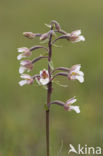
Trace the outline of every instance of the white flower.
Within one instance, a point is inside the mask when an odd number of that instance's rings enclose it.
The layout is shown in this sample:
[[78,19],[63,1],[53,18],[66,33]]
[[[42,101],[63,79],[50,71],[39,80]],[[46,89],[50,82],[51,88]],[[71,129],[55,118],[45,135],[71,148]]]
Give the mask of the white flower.
[[75,65],[71,67],[69,72],[68,77],[70,80],[76,80],[76,79],[81,83],[85,82],[84,81],[84,74],[81,70],[80,72],[81,65],[77,64],[79,65]]
[[43,71],[40,71],[40,80],[39,80],[42,85],[45,85],[49,83],[49,75],[48,71],[44,69]]
[[29,60],[24,60],[20,62],[20,66],[21,65],[19,69],[19,73],[21,74],[25,72],[26,69],[28,72],[32,70],[33,66],[32,62]]
[[19,54],[17,57],[18,61],[19,60],[23,58],[28,57],[32,54],[28,48],[24,47],[20,48],[18,48],[18,52],[22,54]]
[[77,101],[74,96],[73,98],[72,98],[68,100],[67,101],[64,106],[64,109],[68,111],[74,110],[76,113],[80,113],[80,111],[79,106],[73,106],[71,105]]
[[81,30],[78,30],[74,31],[72,33],[68,34],[68,40],[69,40],[73,43],[81,41],[85,41],[85,37],[81,35]]
[[22,74],[20,77],[25,80],[21,80],[19,83],[20,86],[22,86],[26,84],[32,84],[34,80],[33,79],[30,75],[26,74]]

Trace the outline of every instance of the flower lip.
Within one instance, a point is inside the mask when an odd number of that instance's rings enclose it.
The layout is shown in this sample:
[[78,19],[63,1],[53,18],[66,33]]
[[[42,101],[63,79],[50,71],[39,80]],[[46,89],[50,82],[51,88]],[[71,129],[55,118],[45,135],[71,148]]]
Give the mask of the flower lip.
[[40,75],[43,79],[47,79],[45,78],[49,77],[48,71],[44,69],[43,71],[40,71]]
[[42,71],[40,71],[40,80],[39,80],[42,85],[45,85],[49,83],[49,74],[47,70],[45,69]]

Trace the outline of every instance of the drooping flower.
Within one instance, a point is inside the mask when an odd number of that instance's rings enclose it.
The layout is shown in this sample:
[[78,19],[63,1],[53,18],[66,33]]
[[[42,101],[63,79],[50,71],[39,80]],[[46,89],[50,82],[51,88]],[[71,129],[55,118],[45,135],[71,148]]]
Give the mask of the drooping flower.
[[20,48],[18,48],[18,52],[22,54],[19,54],[17,57],[18,61],[19,60],[23,58],[31,56],[31,54],[32,54],[28,48],[24,47]]
[[70,68],[70,70],[68,74],[68,78],[71,80],[76,80],[76,79],[81,83],[85,82],[84,81],[84,74],[81,70],[80,72],[81,65],[79,64],[75,65]]
[[42,85],[45,85],[49,83],[49,74],[47,70],[45,69],[41,71],[40,72],[40,79],[39,80]]
[[32,84],[34,81],[32,77],[30,75],[26,74],[22,74],[20,77],[25,80],[21,80],[19,83],[20,86],[22,86],[26,84]]
[[71,105],[77,101],[74,96],[73,98],[72,98],[68,100],[67,101],[64,105],[64,109],[68,111],[74,110],[76,113],[80,113],[80,111],[79,106],[73,106]]
[[19,73],[21,74],[25,72],[27,69],[27,72],[31,71],[33,69],[33,65],[31,61],[29,60],[24,60],[20,62],[20,66],[21,65],[19,69]]
[[81,34],[81,30],[77,30],[75,31],[74,31],[69,34],[68,35],[67,39],[71,41],[73,43],[81,41],[85,41],[85,37],[82,35]]

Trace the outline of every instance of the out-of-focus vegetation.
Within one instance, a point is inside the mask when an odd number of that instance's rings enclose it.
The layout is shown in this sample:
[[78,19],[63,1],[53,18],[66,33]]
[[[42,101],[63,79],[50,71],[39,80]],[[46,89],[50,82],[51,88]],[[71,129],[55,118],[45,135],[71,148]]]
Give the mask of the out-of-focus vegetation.
[[[76,95],[81,109],[81,113],[79,115],[74,112],[65,112],[62,107],[54,106],[52,107],[50,120],[51,124],[50,128],[51,156],[56,156],[61,147],[63,141],[63,146],[61,156],[67,156],[68,148],[70,143],[77,147],[77,144],[92,146],[102,146],[103,142],[103,0],[85,0],[87,1],[79,0],[62,0],[64,1],[56,0],[18,0],[0,1],[0,52],[0,64],[1,68],[0,83],[0,150],[0,156],[45,156],[45,116],[44,105],[46,101],[46,92],[44,89],[34,86],[36,85],[30,86],[18,87],[18,81],[20,80],[18,72],[19,64],[16,58],[17,56],[16,48],[25,46],[30,47],[37,44],[40,40],[30,40],[23,37],[22,32],[28,31],[35,32],[39,32],[41,33],[49,30],[44,25],[44,23],[48,23],[53,19],[57,20],[62,26],[62,28],[69,32],[79,29],[82,29],[83,34],[86,38],[86,42],[82,42],[74,44],[68,42],[64,40],[58,41],[57,44],[64,46],[61,48],[53,48],[53,60],[55,67],[62,66],[67,66],[69,67],[75,64],[82,64],[82,69],[85,74],[85,83],[81,84],[78,82],[72,82],[68,81],[63,78],[59,78],[63,84],[68,84],[68,88],[63,88],[54,84],[54,91],[51,99],[56,99],[64,101]],[[34,73],[38,73],[40,69],[47,68],[45,61],[42,61],[34,65]],[[42,53],[42,50],[37,51],[32,55],[35,57]]]

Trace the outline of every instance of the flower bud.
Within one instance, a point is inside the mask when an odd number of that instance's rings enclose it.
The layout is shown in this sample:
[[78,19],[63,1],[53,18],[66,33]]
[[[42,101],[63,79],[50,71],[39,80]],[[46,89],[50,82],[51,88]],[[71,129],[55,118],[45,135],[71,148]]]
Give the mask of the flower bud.
[[53,20],[52,21],[51,23],[56,25],[55,26],[55,27],[57,31],[60,31],[61,29],[60,25],[57,21]]
[[49,32],[45,33],[40,36],[40,40],[44,40],[48,38],[49,37],[49,33],[47,33]]
[[28,38],[31,39],[35,38],[36,36],[37,35],[31,32],[24,32],[23,35]]

